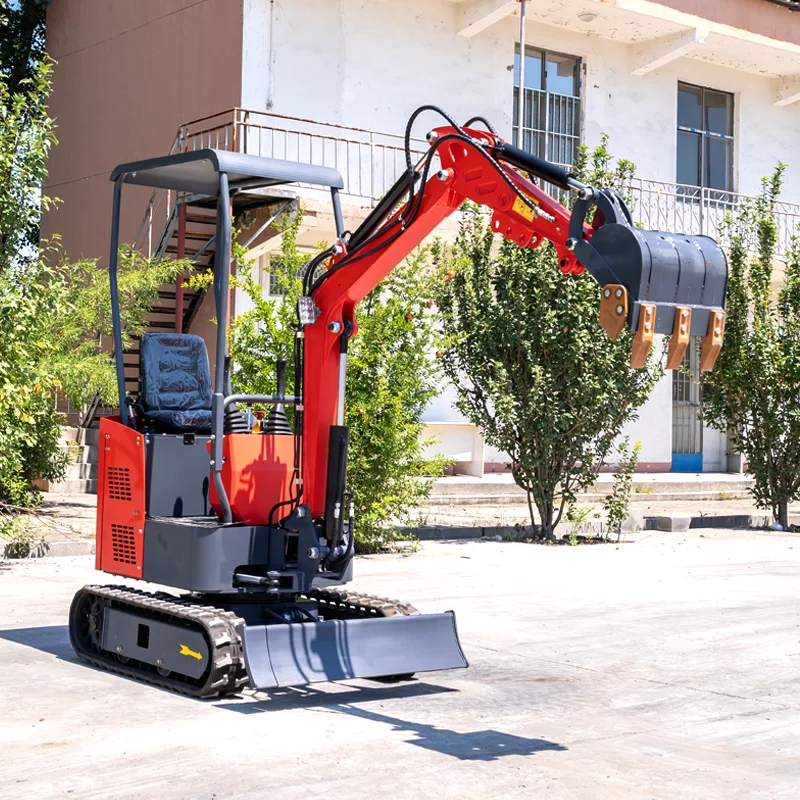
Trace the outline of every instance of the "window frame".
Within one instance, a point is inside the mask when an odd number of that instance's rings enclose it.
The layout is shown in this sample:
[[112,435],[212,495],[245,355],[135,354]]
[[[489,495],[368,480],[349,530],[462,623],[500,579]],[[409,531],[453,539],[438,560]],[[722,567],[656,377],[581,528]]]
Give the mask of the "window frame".
[[[736,135],[736,97],[734,93],[685,81],[678,80],[676,90],[676,132],[675,179],[679,185],[693,186],[699,189],[723,193],[727,192],[736,193],[735,183],[736,173],[735,165],[736,153],[735,147]],[[729,101],[729,122],[730,134],[722,134],[702,128],[697,128],[681,125],[679,116],[680,96],[682,87],[700,91],[700,105],[701,125],[706,125],[706,91],[726,96]],[[730,158],[726,183],[726,188],[721,189],[707,185],[706,176],[706,156],[708,139],[730,142]],[[699,183],[694,184],[680,184],[678,180],[679,161],[678,142],[680,133],[688,133],[699,137],[698,168]]]
[[[544,141],[544,153],[534,152],[535,155],[568,167],[573,166],[556,159],[550,151],[551,143],[550,137],[563,137],[575,140],[575,148],[583,142],[584,124],[583,72],[585,60],[580,56],[540,47],[525,43],[525,57],[536,54],[540,56],[541,62],[539,80],[541,89],[520,87],[517,83],[518,77],[514,77],[517,56],[521,58],[520,42],[515,42],[513,51],[514,61],[511,67],[512,77],[512,108],[511,141],[517,146],[524,148],[525,131],[531,131],[535,142],[540,135]],[[558,56],[575,61],[574,82],[574,94],[570,95],[552,91],[548,88],[547,75],[547,65],[549,56]],[[576,124],[574,134],[555,129],[549,129],[551,97],[568,98],[578,104]],[[522,121],[515,120],[518,107],[518,101],[515,93],[520,90],[540,93],[544,110],[544,128],[527,127],[524,123],[529,114],[525,113]],[[534,94],[530,113],[533,122],[533,104],[537,101]]]

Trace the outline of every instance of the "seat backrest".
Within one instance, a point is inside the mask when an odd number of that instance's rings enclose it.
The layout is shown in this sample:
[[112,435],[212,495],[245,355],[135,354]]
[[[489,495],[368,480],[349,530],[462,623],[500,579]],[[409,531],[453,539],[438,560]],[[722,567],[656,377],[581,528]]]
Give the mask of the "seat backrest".
[[142,336],[140,344],[140,399],[144,411],[184,411],[204,409],[211,409],[212,391],[209,364],[205,343],[201,337],[189,334],[167,333],[149,333]]

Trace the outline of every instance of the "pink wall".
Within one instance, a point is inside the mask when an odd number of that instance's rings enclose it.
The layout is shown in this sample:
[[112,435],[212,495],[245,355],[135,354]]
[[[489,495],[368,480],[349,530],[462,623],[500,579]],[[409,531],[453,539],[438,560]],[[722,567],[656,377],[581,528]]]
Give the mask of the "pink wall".
[[781,41],[791,42],[800,44],[800,13],[791,10],[763,0],[656,0],[663,5],[669,6],[679,11],[690,14],[715,22],[755,33]]
[[[136,0],[132,2],[110,2],[106,0],[53,0],[47,12],[47,48],[57,63],[50,109],[57,122],[59,144],[51,154],[46,192],[64,201],[58,209],[45,215],[42,234],[60,233],[67,256],[74,259],[82,255],[107,259],[112,186],[107,176],[117,163],[166,154],[180,123],[224,111],[239,104],[241,95],[242,33],[242,0]],[[123,193],[122,240],[131,239],[147,205],[148,190],[127,187]]]

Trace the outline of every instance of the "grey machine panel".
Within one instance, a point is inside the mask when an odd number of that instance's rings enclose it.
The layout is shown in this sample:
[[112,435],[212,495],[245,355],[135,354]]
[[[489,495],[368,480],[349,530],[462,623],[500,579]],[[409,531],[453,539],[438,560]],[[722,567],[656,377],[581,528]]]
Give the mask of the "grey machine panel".
[[178,435],[146,434],[146,512],[148,516],[179,517],[197,517],[211,514],[209,499],[210,469],[208,450],[206,446],[211,436],[195,435],[188,436]]
[[136,614],[113,608],[106,608],[104,612],[102,647],[107,651],[196,678],[200,678],[208,665],[209,653],[203,633],[185,627],[143,617]]
[[205,522],[194,520],[164,519],[148,519],[145,526],[142,576],[144,580],[198,592],[231,591],[233,574],[240,565],[267,563],[269,556],[269,528],[265,526],[221,526],[216,519]]
[[356,678],[377,677],[467,667],[468,663],[461,648],[456,628],[454,612],[438,614],[401,616],[377,619],[334,620],[314,623],[276,624],[243,627],[240,632],[243,640],[247,671],[254,688],[268,688]]

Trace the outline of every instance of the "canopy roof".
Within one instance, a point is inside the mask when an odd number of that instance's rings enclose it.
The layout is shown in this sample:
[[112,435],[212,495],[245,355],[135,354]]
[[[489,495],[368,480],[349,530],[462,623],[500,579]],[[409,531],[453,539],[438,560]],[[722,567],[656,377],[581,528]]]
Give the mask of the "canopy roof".
[[216,196],[219,190],[219,172],[227,173],[230,187],[258,188],[287,183],[303,183],[340,189],[344,187],[341,174],[336,169],[213,149],[203,149],[197,151],[166,156],[122,164],[116,167],[111,174],[112,182],[122,175],[125,183],[205,195]]

